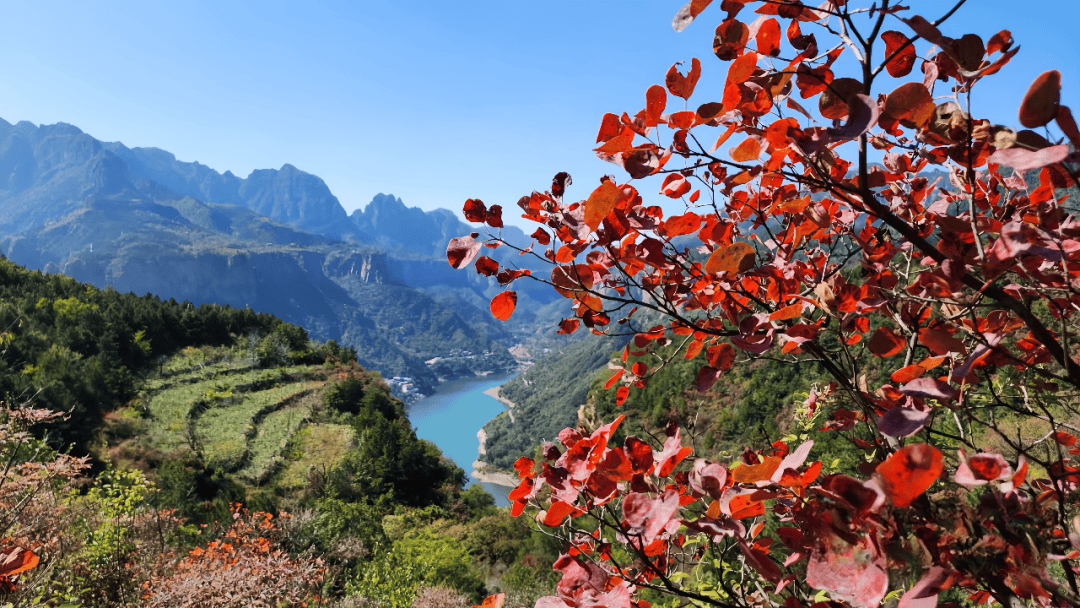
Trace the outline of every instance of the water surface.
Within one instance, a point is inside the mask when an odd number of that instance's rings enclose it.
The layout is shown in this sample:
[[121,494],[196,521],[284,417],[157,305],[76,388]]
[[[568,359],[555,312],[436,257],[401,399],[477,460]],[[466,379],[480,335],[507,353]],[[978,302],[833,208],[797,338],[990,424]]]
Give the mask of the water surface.
[[[409,406],[408,415],[420,438],[431,441],[439,447],[442,452],[468,473],[472,471],[472,464],[478,456],[478,442],[476,434],[488,421],[506,409],[499,401],[483,393],[488,389],[501,385],[517,374],[513,373],[456,379],[439,385],[435,394],[424,398]],[[479,483],[494,496],[499,507],[510,505],[507,495],[513,488],[476,481],[470,477],[468,483]]]

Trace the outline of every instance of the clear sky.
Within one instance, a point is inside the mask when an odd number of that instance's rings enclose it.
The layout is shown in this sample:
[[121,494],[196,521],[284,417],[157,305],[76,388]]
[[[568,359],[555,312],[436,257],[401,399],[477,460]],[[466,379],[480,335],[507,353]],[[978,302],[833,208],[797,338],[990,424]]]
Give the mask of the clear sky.
[[[256,168],[278,168],[287,162],[323,178],[348,211],[363,206],[378,192],[394,193],[411,206],[459,210],[466,197],[509,206],[533,189],[546,189],[554,172],[569,171],[576,181],[570,195],[584,199],[602,174],[615,172],[615,167],[597,160],[591,151],[603,112],[635,112],[644,106],[644,92],[676,61],[700,57],[705,72],[691,105],[718,100],[727,66],[710,53],[713,30],[723,16],[718,0],[681,35],[673,31],[669,22],[684,0],[489,1],[209,2],[35,0],[0,4],[5,27],[0,40],[0,116],[9,122],[72,123],[100,140],[166,149],[184,161],[195,161],[245,177]],[[1063,100],[1080,116],[1080,42],[1074,32],[1080,13],[1077,0],[968,0],[944,34],[978,33],[985,40],[1004,27],[1023,48],[1002,73],[983,85],[973,104],[974,114],[1015,126],[1018,103],[1033,77],[1050,68],[1062,70]],[[909,0],[915,12],[933,20],[952,3],[939,0]]]

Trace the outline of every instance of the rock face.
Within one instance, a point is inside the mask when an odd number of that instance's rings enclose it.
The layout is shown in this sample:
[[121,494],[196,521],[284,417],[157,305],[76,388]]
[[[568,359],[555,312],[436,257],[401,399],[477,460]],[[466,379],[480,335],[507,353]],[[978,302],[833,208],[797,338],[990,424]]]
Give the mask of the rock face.
[[[407,207],[401,199],[389,194],[380,193],[362,210],[354,210],[348,217],[361,232],[366,240],[393,251],[405,251],[422,255],[444,258],[447,245],[450,239],[483,229],[459,221],[459,215],[447,209],[438,209],[426,212],[416,207]],[[502,236],[516,245],[525,246],[529,240],[521,230],[514,226],[507,226],[502,231]],[[515,210],[507,210],[508,215]]]

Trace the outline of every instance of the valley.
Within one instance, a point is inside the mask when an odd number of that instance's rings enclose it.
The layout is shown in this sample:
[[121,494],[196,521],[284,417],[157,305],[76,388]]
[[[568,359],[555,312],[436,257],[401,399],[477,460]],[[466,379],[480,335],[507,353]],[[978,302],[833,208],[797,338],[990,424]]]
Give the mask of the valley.
[[[163,150],[100,141],[72,126],[0,122],[0,252],[18,264],[124,292],[151,294],[194,305],[213,304],[264,311],[305,327],[315,339],[336,341],[355,349],[361,363],[389,378],[408,378],[391,383],[399,396],[412,400],[433,392],[440,381],[457,377],[516,369],[517,363],[508,350],[532,330],[532,313],[555,298],[539,288],[523,297],[521,321],[508,327],[491,318],[485,303],[499,288],[494,278],[454,272],[445,262],[444,248],[451,235],[470,228],[445,209],[428,212],[409,207],[391,195],[381,195],[349,217],[323,181],[288,164],[277,170],[257,170],[244,179],[194,163],[182,162]],[[506,235],[523,243],[527,239],[515,228],[506,228]]]

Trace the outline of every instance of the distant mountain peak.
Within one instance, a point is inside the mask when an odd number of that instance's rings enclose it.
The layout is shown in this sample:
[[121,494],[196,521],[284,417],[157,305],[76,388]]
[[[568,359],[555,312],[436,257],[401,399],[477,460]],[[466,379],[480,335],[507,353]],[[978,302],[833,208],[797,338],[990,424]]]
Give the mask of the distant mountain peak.
[[360,236],[341,204],[322,179],[285,162],[280,169],[256,169],[244,180],[230,172],[220,173],[198,162],[179,161],[173,153],[154,147],[129,148],[118,142],[101,142],[67,122],[38,126],[23,120],[12,128],[6,121],[0,124],[0,215],[0,233],[42,225],[70,213],[86,200],[115,196],[122,192],[153,200],[186,196],[210,203],[238,205],[297,228],[336,239],[355,239]]

